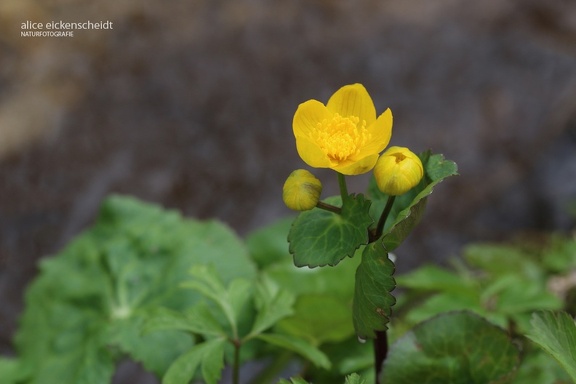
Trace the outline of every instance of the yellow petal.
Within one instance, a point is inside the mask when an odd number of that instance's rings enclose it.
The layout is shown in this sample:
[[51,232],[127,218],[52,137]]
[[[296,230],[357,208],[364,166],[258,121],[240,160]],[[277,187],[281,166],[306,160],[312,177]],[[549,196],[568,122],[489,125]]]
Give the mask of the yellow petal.
[[332,167],[336,171],[345,175],[357,175],[365,173],[373,169],[378,159],[378,153],[371,155],[357,161],[350,161],[344,162]]
[[296,138],[303,137],[309,137],[310,132],[317,127],[317,125],[325,119],[330,119],[333,115],[321,102],[312,99],[300,104],[295,113],[293,120],[293,131]]
[[380,153],[389,143],[392,134],[393,118],[391,110],[389,109],[382,113],[374,123],[367,128],[371,135],[371,141],[363,147],[359,155],[365,155],[373,153]]
[[354,84],[345,86],[344,86],[334,93],[327,103],[327,109],[334,113],[339,113],[342,117],[356,116],[365,121],[367,126],[373,123],[376,119],[376,112],[374,104],[370,96],[362,84]]
[[311,141],[305,136],[296,136],[296,145],[298,153],[302,160],[310,166],[316,168],[329,168],[333,166],[333,162],[321,148],[315,143]]

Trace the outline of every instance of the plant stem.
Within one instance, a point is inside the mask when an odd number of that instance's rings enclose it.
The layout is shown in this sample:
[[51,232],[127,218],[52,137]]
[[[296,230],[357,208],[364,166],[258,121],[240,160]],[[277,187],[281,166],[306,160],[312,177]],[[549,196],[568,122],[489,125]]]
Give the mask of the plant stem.
[[321,201],[319,201],[316,206],[317,207],[321,209],[322,209],[339,214],[341,213],[341,208],[339,207],[334,206],[330,204],[325,203]]
[[292,352],[285,351],[279,355],[262,371],[253,379],[251,380],[251,384],[266,384],[274,382],[277,378],[283,369],[284,369],[294,356]]
[[348,194],[347,187],[345,177],[343,174],[339,173],[338,174],[338,179],[340,192],[342,200],[342,202],[343,204],[345,200],[348,196]]
[[395,197],[396,196],[389,196],[385,207],[381,215],[378,223],[372,240],[374,241],[377,239],[382,235],[385,223],[392,209],[394,203]]
[[240,373],[239,375],[240,367],[240,352],[241,342],[238,340],[233,340],[234,350],[233,372],[233,378],[232,376],[233,384],[239,384],[240,382]]
[[[388,353],[388,343],[386,330],[382,331],[376,331],[376,338],[374,342],[375,372],[376,370],[375,383],[377,384],[381,384],[379,377],[382,369],[382,365]],[[384,209],[381,215],[374,234],[371,240],[374,241],[381,237],[383,232],[385,223],[392,210],[394,204],[395,196],[389,196]]]
[[387,332],[385,331],[376,331],[376,338],[374,341],[374,345],[375,367],[376,372],[375,383],[377,384],[381,384],[379,377],[382,369],[382,365],[387,355],[388,351],[388,347]]

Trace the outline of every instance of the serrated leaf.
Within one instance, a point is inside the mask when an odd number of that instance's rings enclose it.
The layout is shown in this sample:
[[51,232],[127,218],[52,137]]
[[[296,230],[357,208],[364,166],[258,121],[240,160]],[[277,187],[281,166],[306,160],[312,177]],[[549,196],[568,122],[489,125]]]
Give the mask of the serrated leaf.
[[354,294],[353,309],[353,324],[359,338],[375,338],[375,331],[383,331],[387,329],[386,324],[390,321],[391,307],[395,304],[396,300],[390,292],[394,289],[396,285],[393,275],[395,269],[394,264],[389,260],[387,251],[380,242],[374,242],[365,247],[362,256],[362,260],[356,272],[356,282]]
[[293,313],[293,306],[295,299],[294,295],[287,290],[281,288],[274,282],[268,278],[264,277],[257,286],[255,297],[257,315],[252,327],[249,337],[259,334],[271,327],[281,319]]
[[558,362],[576,383],[576,326],[573,319],[566,312],[540,311],[533,314],[532,321],[532,330],[527,336],[545,351],[558,361]]
[[213,339],[197,345],[181,356],[171,365],[162,380],[162,384],[188,384],[192,379],[200,367],[204,379],[207,384],[216,384],[220,377],[224,364],[224,347],[227,342],[223,339]]
[[242,309],[251,297],[252,283],[244,279],[236,279],[231,281],[228,288],[225,288],[214,269],[206,266],[198,265],[189,270],[194,279],[183,282],[182,287],[193,289],[201,293],[207,298],[211,300],[220,308],[232,330],[233,335],[230,335],[234,338],[238,338],[238,324]]
[[383,366],[381,378],[382,382],[398,384],[430,384],[434,383],[451,384],[480,384],[502,382],[513,374],[519,362],[519,352],[504,330],[491,324],[481,317],[470,312],[463,311],[443,314],[419,324],[393,344]]
[[345,384],[364,384],[365,382],[360,375],[359,375],[355,373],[346,377]]
[[[429,150],[419,155],[424,167],[425,172],[425,176],[420,183],[405,194],[396,197],[390,214],[384,227],[383,236],[383,243],[387,250],[391,251],[400,245],[412,230],[418,223],[425,209],[426,203],[426,199],[432,192],[434,187],[446,178],[457,174],[457,167],[455,163],[444,159],[443,155],[439,154],[432,154]],[[379,217],[389,196],[381,192],[376,185],[374,177],[371,178],[369,189],[369,195],[373,202],[372,208],[370,211],[375,220]]]
[[[345,383],[343,384],[365,384],[366,382],[361,376],[355,373],[350,375],[345,378]],[[290,378],[290,381],[283,379],[282,379],[277,383],[280,384],[309,384],[309,382],[301,378]]]
[[145,334],[156,331],[175,330],[190,332],[195,334],[199,334],[213,336],[224,336],[226,333],[211,313],[206,303],[202,302],[183,312],[174,311],[166,308],[159,307],[147,314],[147,319],[141,331]]
[[161,377],[170,365],[181,353],[189,348],[193,345],[193,341],[192,336],[173,329],[157,332],[145,334],[141,331],[145,322],[148,317],[146,313],[137,313],[130,317],[112,322],[106,330],[106,340],[109,345],[113,345],[123,352],[132,357],[134,361],[142,363],[145,369]]
[[[369,214],[370,202],[361,195],[351,195],[346,200],[340,215],[317,208],[301,213],[293,223],[288,236],[289,246],[289,252],[293,255],[295,265],[299,267],[307,266],[312,268],[327,265],[334,266],[347,256],[352,257],[357,249],[368,242],[368,228],[372,223],[372,219]],[[329,203],[336,204],[339,198],[325,200]]]
[[331,364],[327,356],[321,351],[312,345],[301,339],[281,334],[261,334],[255,337],[268,343],[296,353],[302,356],[317,366],[326,369],[330,368]]

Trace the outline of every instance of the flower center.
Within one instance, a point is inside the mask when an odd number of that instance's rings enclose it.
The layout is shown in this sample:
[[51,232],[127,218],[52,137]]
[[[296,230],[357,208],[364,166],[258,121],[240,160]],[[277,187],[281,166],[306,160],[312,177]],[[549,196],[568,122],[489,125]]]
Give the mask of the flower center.
[[396,164],[397,164],[401,162],[406,159],[406,156],[403,154],[399,152],[397,153],[395,153],[391,155],[395,157]]
[[336,112],[331,119],[325,119],[319,123],[312,133],[312,138],[326,154],[331,159],[337,161],[343,161],[355,154],[370,141],[371,135],[366,128],[366,120],[361,120],[355,116],[343,117]]

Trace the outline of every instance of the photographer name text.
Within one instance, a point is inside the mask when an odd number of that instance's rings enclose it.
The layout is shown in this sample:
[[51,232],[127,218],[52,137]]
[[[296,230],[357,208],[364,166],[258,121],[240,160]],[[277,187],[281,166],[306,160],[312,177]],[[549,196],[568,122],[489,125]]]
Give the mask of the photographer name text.
[[28,20],[21,23],[21,37],[74,37],[74,30],[109,30],[113,29],[113,22],[109,21],[102,21],[94,22],[90,21],[78,22],[51,21],[46,23],[38,22],[33,22]]

